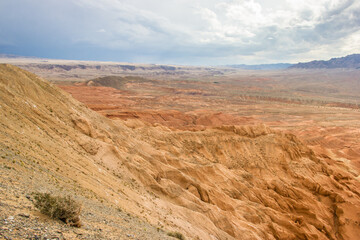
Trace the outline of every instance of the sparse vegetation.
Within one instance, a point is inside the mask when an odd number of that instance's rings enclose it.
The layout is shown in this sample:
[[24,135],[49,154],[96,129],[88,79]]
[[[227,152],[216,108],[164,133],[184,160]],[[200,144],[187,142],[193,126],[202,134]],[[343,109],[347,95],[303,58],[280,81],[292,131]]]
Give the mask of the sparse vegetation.
[[183,236],[184,235],[178,232],[170,232],[168,233],[167,234],[167,235],[181,240],[185,240],[185,237]]
[[63,197],[61,196],[53,196],[48,193],[43,193],[37,192],[33,193],[34,199],[34,203],[35,207],[39,209],[41,213],[42,213],[54,219],[58,219],[71,226],[77,227],[81,227],[81,222],[79,217],[81,210],[81,204],[75,201],[72,197],[68,196]]

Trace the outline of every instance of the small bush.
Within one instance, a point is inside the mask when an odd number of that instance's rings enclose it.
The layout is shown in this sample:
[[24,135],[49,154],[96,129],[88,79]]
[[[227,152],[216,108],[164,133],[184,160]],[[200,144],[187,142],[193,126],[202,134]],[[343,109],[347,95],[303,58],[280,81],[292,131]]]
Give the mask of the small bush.
[[166,235],[182,240],[185,240],[185,237],[183,236],[184,235],[178,232],[170,232]]
[[63,197],[57,196],[53,196],[48,193],[33,193],[34,199],[34,203],[35,207],[39,209],[41,213],[42,213],[52,218],[61,220],[65,223],[71,225],[69,226],[81,227],[81,222],[79,217],[81,209],[81,205],[74,200],[74,199],[69,196]]

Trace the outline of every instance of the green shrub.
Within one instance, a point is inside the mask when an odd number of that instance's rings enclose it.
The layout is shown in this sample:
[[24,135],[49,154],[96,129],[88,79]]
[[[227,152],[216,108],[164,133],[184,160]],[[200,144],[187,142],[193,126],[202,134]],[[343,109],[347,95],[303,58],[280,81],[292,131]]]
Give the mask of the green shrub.
[[34,199],[34,203],[35,207],[39,209],[41,213],[42,213],[52,218],[61,220],[65,223],[71,225],[69,226],[81,227],[81,222],[79,217],[81,209],[81,205],[69,196],[62,197],[60,196],[53,196],[48,193],[33,193]]
[[185,237],[183,236],[184,235],[178,232],[170,232],[166,235],[182,240],[185,240]]

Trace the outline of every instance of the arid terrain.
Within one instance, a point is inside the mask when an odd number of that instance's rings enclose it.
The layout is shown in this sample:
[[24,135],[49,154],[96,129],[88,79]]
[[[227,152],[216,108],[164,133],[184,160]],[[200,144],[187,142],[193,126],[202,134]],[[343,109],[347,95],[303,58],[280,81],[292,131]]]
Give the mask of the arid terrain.
[[[357,239],[360,234],[360,69],[293,69],[266,71],[242,70],[230,68],[147,65],[24,59],[6,60],[32,73],[8,64],[0,66],[0,125],[1,217],[0,237],[17,239],[26,233],[28,237],[54,235],[63,239],[172,239],[165,234],[170,231],[180,232],[188,239]],[[58,194],[71,194],[83,204],[82,219],[84,227],[77,229],[63,225],[38,213],[27,196],[33,191],[51,192]]]

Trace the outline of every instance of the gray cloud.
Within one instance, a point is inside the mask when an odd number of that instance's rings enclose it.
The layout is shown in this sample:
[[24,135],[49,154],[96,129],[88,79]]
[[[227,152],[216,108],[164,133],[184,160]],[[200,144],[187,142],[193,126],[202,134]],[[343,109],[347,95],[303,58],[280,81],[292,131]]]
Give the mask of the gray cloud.
[[14,0],[0,2],[0,52],[47,57],[121,61],[196,64],[267,63],[282,61],[289,61],[293,62],[327,58],[359,52],[360,42],[360,2],[355,0],[319,0],[315,2],[311,0],[274,0],[271,4],[264,0],[200,0],[196,1],[184,0],[153,1],[141,0],[61,0]]

